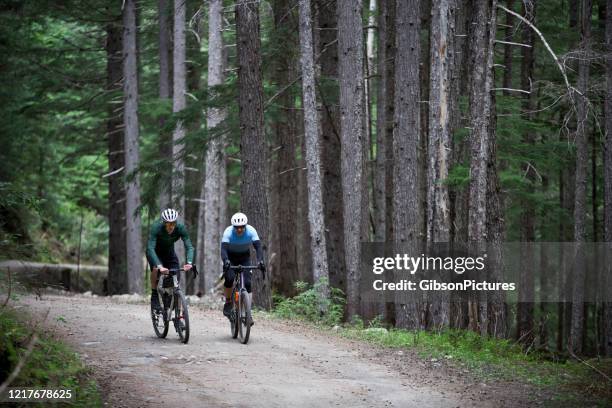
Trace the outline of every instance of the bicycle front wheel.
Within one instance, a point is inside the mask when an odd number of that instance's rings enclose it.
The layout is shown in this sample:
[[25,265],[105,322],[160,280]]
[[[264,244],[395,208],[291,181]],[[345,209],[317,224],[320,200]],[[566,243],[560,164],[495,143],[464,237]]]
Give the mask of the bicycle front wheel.
[[237,338],[239,331],[239,320],[238,316],[239,314],[239,310],[238,305],[235,300],[236,298],[237,292],[235,289],[232,293],[232,308],[230,317],[231,333],[233,339]]
[[169,322],[164,318],[164,314],[156,312],[151,304],[151,314],[152,322],[155,334],[160,338],[166,338],[169,328]]
[[175,299],[174,316],[174,321],[175,327],[182,343],[186,344],[188,342],[190,333],[189,317],[188,306],[184,295],[182,292],[178,292]]
[[251,312],[251,308],[250,295],[244,289],[239,298],[239,331],[240,339],[242,344],[247,344],[250,335],[251,323],[252,319]]

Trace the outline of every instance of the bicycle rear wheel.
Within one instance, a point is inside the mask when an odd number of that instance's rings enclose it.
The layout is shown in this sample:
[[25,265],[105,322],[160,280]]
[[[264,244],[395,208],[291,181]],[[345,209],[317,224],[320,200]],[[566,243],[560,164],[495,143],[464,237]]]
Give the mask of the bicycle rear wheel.
[[169,328],[169,323],[166,319],[165,321],[163,312],[158,314],[154,309],[151,304],[151,314],[152,322],[155,334],[160,338],[166,338]]
[[252,315],[251,317],[251,312],[250,295],[243,289],[239,298],[239,333],[242,344],[247,344],[250,334]]
[[189,317],[188,306],[184,295],[182,292],[178,292],[175,299],[174,316],[174,322],[176,330],[180,338],[181,342],[185,344],[188,342],[190,333]]

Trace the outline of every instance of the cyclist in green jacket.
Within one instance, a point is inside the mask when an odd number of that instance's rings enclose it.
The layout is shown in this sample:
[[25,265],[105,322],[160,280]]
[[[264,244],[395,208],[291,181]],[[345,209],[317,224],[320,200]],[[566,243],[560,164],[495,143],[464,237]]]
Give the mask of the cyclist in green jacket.
[[[174,250],[174,244],[178,239],[182,239],[185,248],[186,256],[186,263],[183,268],[186,272],[193,269],[194,248],[184,225],[177,222],[178,216],[178,212],[173,209],[169,208],[161,212],[161,221],[154,224],[151,230],[146,250],[147,259],[151,268],[151,285],[152,289],[151,300],[153,307],[158,310],[161,309],[157,293],[158,272],[162,274],[168,274],[169,269],[179,269],[179,261]],[[194,277],[197,276],[197,272],[194,268]]]

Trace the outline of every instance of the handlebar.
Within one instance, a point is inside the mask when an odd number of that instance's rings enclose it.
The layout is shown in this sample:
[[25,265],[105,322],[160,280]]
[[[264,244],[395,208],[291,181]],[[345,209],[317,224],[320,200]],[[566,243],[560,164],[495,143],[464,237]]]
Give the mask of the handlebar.
[[229,269],[236,270],[252,270],[259,269],[259,266],[251,265],[245,266],[239,265],[233,266],[233,265],[229,267]]

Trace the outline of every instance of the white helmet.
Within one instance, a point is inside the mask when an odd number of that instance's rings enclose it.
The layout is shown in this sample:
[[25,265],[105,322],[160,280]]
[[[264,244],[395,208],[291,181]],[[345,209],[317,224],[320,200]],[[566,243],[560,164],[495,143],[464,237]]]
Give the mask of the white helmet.
[[240,212],[234,214],[231,218],[231,222],[232,226],[237,227],[242,226],[246,226],[248,222],[247,216],[244,214]]
[[161,212],[161,217],[164,222],[174,222],[177,220],[178,216],[178,212],[171,208],[169,208]]

